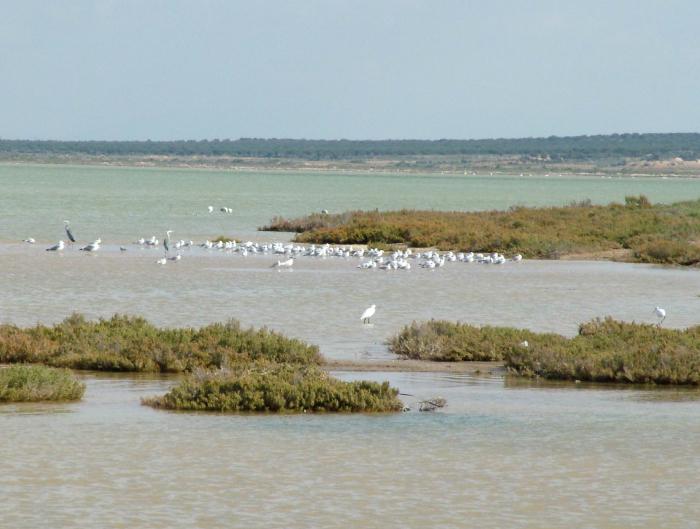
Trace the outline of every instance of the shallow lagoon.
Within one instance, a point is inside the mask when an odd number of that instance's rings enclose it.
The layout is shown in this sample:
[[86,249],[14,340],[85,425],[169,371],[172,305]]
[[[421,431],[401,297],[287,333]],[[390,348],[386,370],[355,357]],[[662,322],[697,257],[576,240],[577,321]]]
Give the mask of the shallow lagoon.
[[[138,405],[140,397],[165,392],[175,379],[167,377],[84,374],[88,389],[83,403],[0,405],[0,525],[19,529],[39,527],[503,527],[692,527],[700,515],[700,490],[696,485],[700,464],[700,392],[693,388],[658,388],[536,383],[509,377],[422,373],[337,373],[343,378],[387,379],[407,394],[406,403],[441,394],[449,406],[440,412],[369,416],[240,416],[162,412]],[[654,321],[652,310],[657,303],[668,310],[667,325],[681,327],[698,323],[700,283],[699,271],[605,262],[528,261],[497,266],[454,263],[435,271],[388,272],[356,269],[357,260],[301,258],[291,271],[272,271],[273,256],[242,256],[198,249],[185,251],[182,262],[156,266],[160,251],[130,247],[122,254],[117,245],[174,228],[176,238],[204,239],[221,233],[273,241],[284,234],[257,234],[254,228],[276,214],[295,215],[321,209],[420,207],[456,209],[504,208],[515,203],[545,205],[590,198],[596,202],[622,200],[625,194],[647,193],[653,201],[695,198],[700,194],[700,181],[683,179],[517,178],[487,177],[262,173],[50,166],[0,166],[0,220],[3,226],[0,248],[0,321],[26,325],[56,322],[76,310],[93,317],[120,312],[140,314],[161,325],[196,325],[235,317],[248,325],[265,325],[318,344],[327,357],[344,359],[387,358],[384,340],[406,322],[430,317],[573,334],[579,322],[604,314],[627,320]],[[80,239],[101,236],[108,244],[98,255],[86,255],[70,247],[62,256],[44,252],[44,243],[62,238],[62,219],[70,218]],[[379,306],[372,325],[363,327],[358,316],[371,302]],[[206,214],[208,204],[234,206],[234,215]],[[31,235],[41,241],[35,247],[15,242]]]

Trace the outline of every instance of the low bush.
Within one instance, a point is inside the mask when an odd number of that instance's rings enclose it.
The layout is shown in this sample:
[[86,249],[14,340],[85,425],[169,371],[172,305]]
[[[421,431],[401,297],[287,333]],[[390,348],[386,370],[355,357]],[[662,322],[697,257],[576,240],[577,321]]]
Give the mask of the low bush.
[[651,204],[644,195],[625,198],[625,204],[593,205],[585,201],[574,203],[567,206],[542,208],[514,207],[506,211],[456,212],[408,210],[392,211],[353,211],[331,215],[315,214],[295,219],[276,218],[261,230],[296,231],[295,241],[305,243],[358,244],[376,245],[401,244],[413,247],[433,247],[443,250],[518,253],[531,258],[556,259],[565,254],[597,252],[620,249],[632,250],[632,257],[638,261],[677,264],[695,264],[699,261],[700,251],[693,241],[700,240],[700,200],[668,204]]
[[540,335],[527,330],[505,327],[479,327],[467,324],[438,320],[431,320],[424,322],[415,322],[406,326],[397,334],[388,340],[387,344],[391,352],[406,358],[437,361],[501,361],[508,350],[524,341],[533,342],[537,340],[564,340],[560,335]]
[[0,402],[72,401],[81,399],[85,390],[85,385],[81,382],[68,370],[51,368],[43,366],[29,365],[18,365],[0,369]]
[[508,370],[521,375],[554,379],[614,382],[700,385],[700,325],[681,330],[663,328],[649,324],[621,322],[606,317],[581,324],[577,337],[567,338],[556,334],[540,333],[506,327],[482,327],[438,321],[410,324],[388,342],[390,350],[404,357],[441,361],[452,360],[503,360]]
[[398,397],[398,390],[391,388],[388,382],[380,383],[363,381],[353,382],[340,381],[316,366],[304,366],[285,364],[255,363],[213,372],[197,372],[189,376],[163,396],[143,399],[143,404],[159,408],[178,410],[231,412],[386,412],[401,411],[402,404]]
[[217,323],[198,328],[159,328],[140,317],[116,315],[108,319],[88,321],[81,315],[75,314],[53,326],[38,325],[27,329],[12,325],[0,325],[0,363],[39,363],[57,367],[91,370],[113,371],[184,372],[199,368],[220,368],[242,362],[261,360],[299,364],[319,364],[322,358],[317,347],[266,329],[243,329],[238,322]]

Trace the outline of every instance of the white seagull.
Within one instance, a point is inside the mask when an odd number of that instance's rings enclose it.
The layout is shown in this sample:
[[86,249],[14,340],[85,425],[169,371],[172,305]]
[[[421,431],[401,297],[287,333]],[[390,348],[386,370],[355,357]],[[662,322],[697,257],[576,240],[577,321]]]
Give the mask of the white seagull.
[[46,248],[46,251],[61,251],[65,248],[65,244],[63,240],[60,240],[57,244],[48,248]]
[[376,310],[376,306],[377,305],[373,304],[362,313],[361,320],[365,323],[370,323],[370,318],[375,314]]
[[654,314],[659,318],[658,326],[661,326],[666,317],[666,310],[658,306],[656,306],[654,310]]
[[214,209],[213,206],[208,206],[208,212],[211,213],[215,210]]
[[23,242],[30,244],[35,244],[35,239],[30,237],[31,238],[24,239]]
[[102,243],[101,238],[99,238],[85,246],[82,247],[78,250],[90,252],[94,252],[100,249],[101,241]]

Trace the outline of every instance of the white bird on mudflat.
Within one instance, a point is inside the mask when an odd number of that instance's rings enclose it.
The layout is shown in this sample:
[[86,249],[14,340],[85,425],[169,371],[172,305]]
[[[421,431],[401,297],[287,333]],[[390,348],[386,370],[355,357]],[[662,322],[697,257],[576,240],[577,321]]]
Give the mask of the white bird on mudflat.
[[511,259],[516,262],[522,261],[523,258],[521,254],[517,254]]
[[180,251],[178,251],[176,255],[172,257],[169,257],[168,260],[173,261],[178,261],[182,259],[182,256]]
[[213,213],[214,209],[213,206],[208,206],[208,208],[207,208],[209,213]]
[[30,237],[31,238],[24,239],[23,242],[30,244],[35,244],[35,239]]
[[290,258],[284,261],[279,261],[279,260],[274,264],[271,266],[274,268],[290,268],[293,266],[294,262],[294,258],[290,256]]
[[666,310],[658,306],[656,306],[654,310],[654,314],[660,319],[657,325],[661,326],[666,317]]
[[65,248],[65,244],[63,240],[59,240],[57,244],[48,248],[46,248],[46,251],[61,251]]
[[164,265],[167,263],[167,259],[164,257],[159,259],[155,262],[157,263],[155,264]]
[[361,320],[364,323],[370,323],[370,318],[375,314],[376,310],[376,306],[377,305],[373,304],[369,307],[362,313]]
[[81,247],[79,250],[83,251],[92,252],[99,250],[101,247],[101,238],[99,238],[85,246]]

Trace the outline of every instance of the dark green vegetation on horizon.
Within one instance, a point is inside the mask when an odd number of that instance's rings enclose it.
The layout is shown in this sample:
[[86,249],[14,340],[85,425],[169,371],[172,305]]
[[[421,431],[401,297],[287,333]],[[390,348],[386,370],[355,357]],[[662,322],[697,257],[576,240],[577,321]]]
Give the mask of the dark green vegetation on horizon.
[[594,320],[580,325],[578,335],[572,338],[506,327],[477,327],[466,324],[437,321],[410,324],[389,341],[390,350],[405,357],[437,361],[458,360],[503,360],[510,371],[524,376],[583,381],[699,385],[700,381],[700,325],[681,330],[661,328],[655,325],[622,322],[608,318]]
[[392,412],[402,410],[402,404],[398,397],[398,390],[390,387],[388,382],[380,383],[363,381],[353,382],[343,382],[331,376],[317,366],[304,366],[285,364],[255,363],[237,366],[229,370],[193,373],[163,396],[143,399],[143,403],[154,407],[175,410],[238,412]]
[[85,385],[77,379],[69,370],[52,368],[36,365],[18,365],[0,369],[0,403],[17,402],[62,401],[80,400],[85,392]]
[[690,265],[700,263],[700,200],[669,204],[651,204],[645,196],[626,198],[625,204],[593,205],[588,200],[563,207],[532,208],[526,207],[513,207],[506,211],[452,212],[408,210],[380,212],[376,211],[354,211],[338,214],[314,214],[296,219],[276,218],[261,230],[298,232],[294,241],[308,243],[387,245],[399,244],[414,247],[435,247],[442,250],[485,252],[519,253],[528,258],[554,259],[570,254],[629,249],[629,259],[639,262]]
[[296,158],[313,160],[426,155],[517,155],[544,158],[554,161],[573,161],[606,158],[635,157],[650,160],[678,157],[689,159],[700,159],[700,133],[657,133],[641,134],[624,134],[536,138],[459,140],[453,139],[429,140],[320,140],[243,138],[235,140],[123,141],[57,141],[0,139],[0,154],[106,155],[207,156],[231,156],[269,158]]
[[26,328],[9,325],[0,325],[0,363],[40,363],[56,367],[90,370],[144,372],[185,372],[200,368],[221,368],[244,362],[260,360],[298,364],[319,364],[322,359],[317,347],[266,329],[243,329],[238,322],[218,323],[198,328],[158,328],[142,318],[119,315],[91,322],[79,314],[75,314],[51,327],[42,325]]

